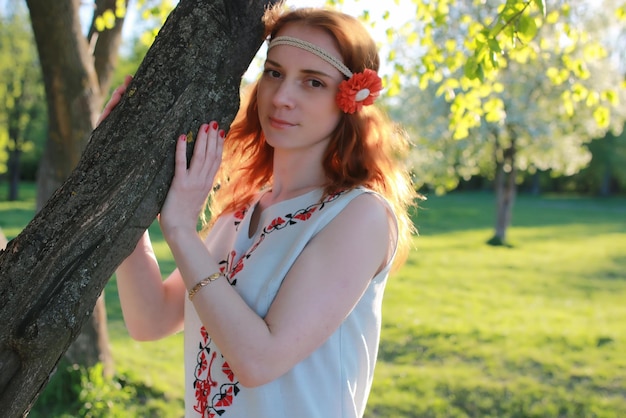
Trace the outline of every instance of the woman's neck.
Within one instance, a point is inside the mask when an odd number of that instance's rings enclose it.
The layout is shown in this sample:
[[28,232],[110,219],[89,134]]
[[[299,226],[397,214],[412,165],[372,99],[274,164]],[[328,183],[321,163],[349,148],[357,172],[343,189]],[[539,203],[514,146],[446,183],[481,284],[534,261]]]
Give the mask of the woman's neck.
[[274,160],[272,190],[272,201],[278,201],[288,199],[308,192],[324,186],[326,179],[322,165],[320,161],[310,157],[306,158],[286,158],[275,155]]

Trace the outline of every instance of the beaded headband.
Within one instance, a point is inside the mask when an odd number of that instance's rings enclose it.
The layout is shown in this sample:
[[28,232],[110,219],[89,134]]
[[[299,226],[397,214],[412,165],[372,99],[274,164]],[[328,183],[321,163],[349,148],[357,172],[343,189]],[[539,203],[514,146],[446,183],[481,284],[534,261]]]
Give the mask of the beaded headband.
[[277,45],[286,45],[296,47],[307,51],[317,56],[330,64],[348,78],[342,81],[339,86],[339,91],[336,97],[336,101],[340,109],[346,113],[353,113],[359,110],[363,106],[372,104],[382,89],[382,84],[381,80],[375,71],[366,68],[362,73],[354,73],[338,58],[330,54],[319,46],[297,38],[288,36],[279,36],[271,40],[268,46],[268,50]]

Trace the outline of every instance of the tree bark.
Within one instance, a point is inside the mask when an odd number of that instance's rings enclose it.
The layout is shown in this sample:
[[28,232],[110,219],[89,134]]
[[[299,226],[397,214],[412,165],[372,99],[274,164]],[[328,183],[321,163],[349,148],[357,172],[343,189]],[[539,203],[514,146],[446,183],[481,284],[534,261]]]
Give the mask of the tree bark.
[[21,145],[16,143],[15,148],[9,151],[8,168],[8,176],[9,184],[8,201],[16,201],[19,196],[20,165],[21,155],[21,150],[18,145]]
[[602,173],[600,181],[599,194],[602,197],[608,197],[611,195],[611,191],[612,171],[609,163],[607,163]]
[[169,17],[142,63],[123,100],[93,133],[78,166],[17,238],[10,241],[5,251],[0,254],[0,415],[8,418],[17,417],[28,411],[63,353],[76,336],[114,270],[133,249],[140,237],[157,215],[164,200],[173,174],[175,140],[181,132],[195,135],[201,123],[214,119],[223,126],[229,126],[239,106],[239,88],[242,77],[262,41],[263,29],[261,18],[264,9],[272,0],[181,0]]
[[511,139],[511,144],[501,150],[501,155],[496,158],[495,190],[496,200],[496,219],[494,236],[489,240],[489,244],[494,245],[506,245],[506,233],[512,218],[512,211],[514,204],[516,193],[516,168],[515,163],[516,149],[515,140]]

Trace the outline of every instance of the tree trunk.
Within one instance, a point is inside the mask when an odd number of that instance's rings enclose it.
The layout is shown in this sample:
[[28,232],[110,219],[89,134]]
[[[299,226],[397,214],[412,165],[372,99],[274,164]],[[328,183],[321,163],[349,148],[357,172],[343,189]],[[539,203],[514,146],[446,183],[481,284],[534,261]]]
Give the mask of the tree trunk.
[[86,39],[82,32],[79,16],[80,0],[59,0],[52,2],[45,0],[27,0],[34,34],[39,54],[46,93],[49,123],[47,144],[39,168],[37,183],[37,206],[39,210],[52,194],[69,175],[76,166],[96,121],[103,102],[101,95],[97,77]]
[[531,183],[530,193],[534,196],[539,196],[541,193],[541,173],[538,169],[532,176]]
[[[95,27],[95,18],[103,13],[107,10],[111,10],[115,11],[117,0],[96,0],[96,8],[87,38],[90,48],[93,49],[93,60],[95,69],[98,79],[99,88],[103,95],[108,96],[112,77],[117,63],[118,52],[122,37],[122,31],[124,22],[124,18],[116,17],[115,24],[113,28],[98,32]],[[124,0],[125,6],[128,9],[129,0]]]
[[506,245],[506,235],[507,229],[510,225],[512,217],[512,211],[514,204],[516,193],[516,174],[515,159],[516,149],[515,140],[513,139],[508,147],[502,150],[501,157],[496,160],[495,190],[496,198],[496,219],[494,236],[487,242],[492,245]]
[[[20,84],[19,89],[20,93],[15,99],[13,106],[9,109],[7,125],[9,143],[13,143],[9,150],[8,167],[9,190],[8,201],[16,201],[18,197],[20,174],[20,167],[22,150],[24,139],[24,134],[22,125],[20,122],[26,112],[25,99],[25,86],[26,80],[20,80],[18,83]],[[9,89],[14,90],[13,88],[7,86]]]
[[15,148],[9,152],[8,167],[8,174],[9,186],[8,201],[16,201],[19,196],[20,163],[21,151],[20,147],[16,144]]
[[103,291],[98,298],[92,313],[85,323],[82,327],[78,336],[72,343],[65,353],[66,360],[71,364],[76,364],[88,367],[92,367],[98,363],[101,363],[103,367],[103,373],[105,377],[111,377],[114,373],[114,360],[111,351],[108,335],[106,306]]
[[602,197],[609,197],[611,194],[611,190],[612,172],[611,167],[608,161],[605,166],[603,171],[599,189],[599,195]]
[[[261,17],[265,7],[273,0],[180,0],[143,61],[121,102],[101,125],[95,129],[77,167],[20,234],[0,255],[0,416],[10,418],[22,415],[30,408],[63,353],[75,338],[115,268],[130,254],[141,236],[155,218],[165,198],[173,173],[175,142],[180,133],[195,133],[203,122],[213,119],[223,126],[229,126],[238,108],[241,78],[262,42],[263,28]],[[51,7],[55,2],[45,2]]]

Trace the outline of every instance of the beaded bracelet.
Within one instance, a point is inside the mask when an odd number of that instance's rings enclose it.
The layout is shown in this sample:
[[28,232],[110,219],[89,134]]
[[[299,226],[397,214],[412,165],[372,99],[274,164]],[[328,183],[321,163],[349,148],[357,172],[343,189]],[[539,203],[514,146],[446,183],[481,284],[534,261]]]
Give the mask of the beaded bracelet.
[[216,272],[207,277],[199,282],[189,291],[188,296],[189,300],[192,300],[193,296],[203,287],[216,280],[221,276],[225,276],[224,273],[220,272]]

